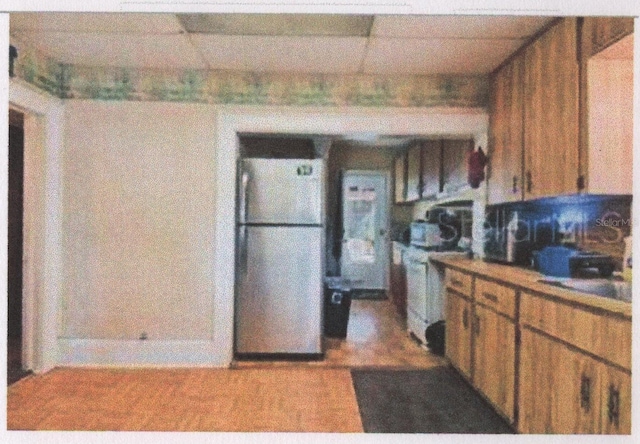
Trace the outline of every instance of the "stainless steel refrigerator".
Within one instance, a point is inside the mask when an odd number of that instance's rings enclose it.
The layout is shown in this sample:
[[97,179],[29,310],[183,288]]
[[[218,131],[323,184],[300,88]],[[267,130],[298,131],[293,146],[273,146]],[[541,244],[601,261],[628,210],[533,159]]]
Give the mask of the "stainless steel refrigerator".
[[263,159],[241,159],[239,171],[236,264],[235,347],[237,358],[259,355],[307,355],[318,357],[322,355],[322,327],[324,256],[324,172],[322,159]]

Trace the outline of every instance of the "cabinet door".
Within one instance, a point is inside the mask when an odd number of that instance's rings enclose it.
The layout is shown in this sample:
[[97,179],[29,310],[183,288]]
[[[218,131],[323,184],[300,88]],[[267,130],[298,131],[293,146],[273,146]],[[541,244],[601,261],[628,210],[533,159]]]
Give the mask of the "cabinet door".
[[525,155],[524,194],[525,199],[572,193],[577,191],[579,170],[578,163],[578,75],[576,18],[565,18],[551,28],[540,38],[528,47],[525,52],[525,116],[524,151]]
[[450,290],[446,290],[446,296],[445,317],[446,321],[445,338],[445,345],[446,355],[452,364],[464,375],[468,378],[471,378],[471,326],[472,322],[471,303]]
[[488,189],[488,203],[492,204],[522,200],[523,195],[522,180],[523,145],[524,141],[523,123],[524,61],[524,56],[519,56],[497,73],[492,84],[492,93],[490,135],[489,167],[487,183]]
[[422,142],[422,159],[421,163],[422,185],[422,198],[431,197],[435,197],[441,190],[440,175],[441,177],[441,152],[442,140],[427,140]]
[[631,375],[627,373],[610,366],[602,364],[602,393],[601,398],[602,408],[602,433],[607,434],[631,434]]
[[474,146],[473,140],[448,140],[446,139],[442,141],[443,146],[442,151],[442,186],[444,192],[454,192],[468,185],[467,174],[468,169],[467,164],[467,156],[470,148]]
[[521,334],[519,386],[519,411],[518,430],[522,433],[554,433],[561,434],[600,433],[600,419],[601,411],[599,363],[590,357],[567,347],[562,343],[523,327]]
[[415,201],[420,199],[421,159],[421,147],[419,143],[416,143],[410,147],[407,153],[407,180],[406,199],[408,202]]
[[394,201],[397,203],[401,203],[405,202],[406,190],[406,155],[404,154],[396,158],[394,166],[394,179],[395,183],[394,188]]
[[513,422],[514,418],[515,353],[515,322],[484,307],[476,305],[473,326],[475,344],[474,348],[473,383],[489,400],[494,406]]

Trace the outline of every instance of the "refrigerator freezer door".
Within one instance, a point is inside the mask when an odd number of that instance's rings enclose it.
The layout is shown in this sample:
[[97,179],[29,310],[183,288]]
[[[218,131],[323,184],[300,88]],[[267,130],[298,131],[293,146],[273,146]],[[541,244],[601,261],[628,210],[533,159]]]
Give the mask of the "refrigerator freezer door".
[[240,251],[238,256],[246,258],[238,267],[238,295],[236,305],[236,321],[235,344],[237,354],[322,354],[321,337],[322,333],[323,271],[322,251],[323,229],[319,227],[255,226],[241,226],[238,230],[244,230],[243,242],[246,246],[246,253]]
[[324,175],[322,159],[243,159],[240,177],[244,177],[242,189],[246,190],[246,194],[240,197],[240,207],[239,222],[253,224],[299,224],[318,225],[322,224],[323,210],[323,183]]

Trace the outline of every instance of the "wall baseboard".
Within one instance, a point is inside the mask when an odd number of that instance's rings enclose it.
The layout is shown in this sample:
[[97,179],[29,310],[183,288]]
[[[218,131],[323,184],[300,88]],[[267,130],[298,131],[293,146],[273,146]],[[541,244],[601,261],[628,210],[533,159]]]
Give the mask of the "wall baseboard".
[[215,342],[202,340],[168,341],[140,340],[58,339],[59,356],[58,361],[59,366],[116,367],[219,367],[225,368],[230,366],[230,362],[215,360],[218,355]]

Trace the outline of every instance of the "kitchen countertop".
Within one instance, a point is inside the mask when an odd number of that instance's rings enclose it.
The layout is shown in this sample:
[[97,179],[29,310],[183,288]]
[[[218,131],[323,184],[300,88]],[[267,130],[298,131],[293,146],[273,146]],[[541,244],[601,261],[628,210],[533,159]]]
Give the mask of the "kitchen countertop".
[[521,268],[516,266],[486,262],[480,259],[469,259],[465,257],[445,255],[441,256],[434,256],[430,261],[455,269],[516,287],[536,293],[542,293],[556,299],[563,300],[570,303],[603,310],[631,319],[632,311],[632,306],[630,302],[613,299],[582,292],[575,290],[558,287],[538,281],[547,277],[533,270]]

